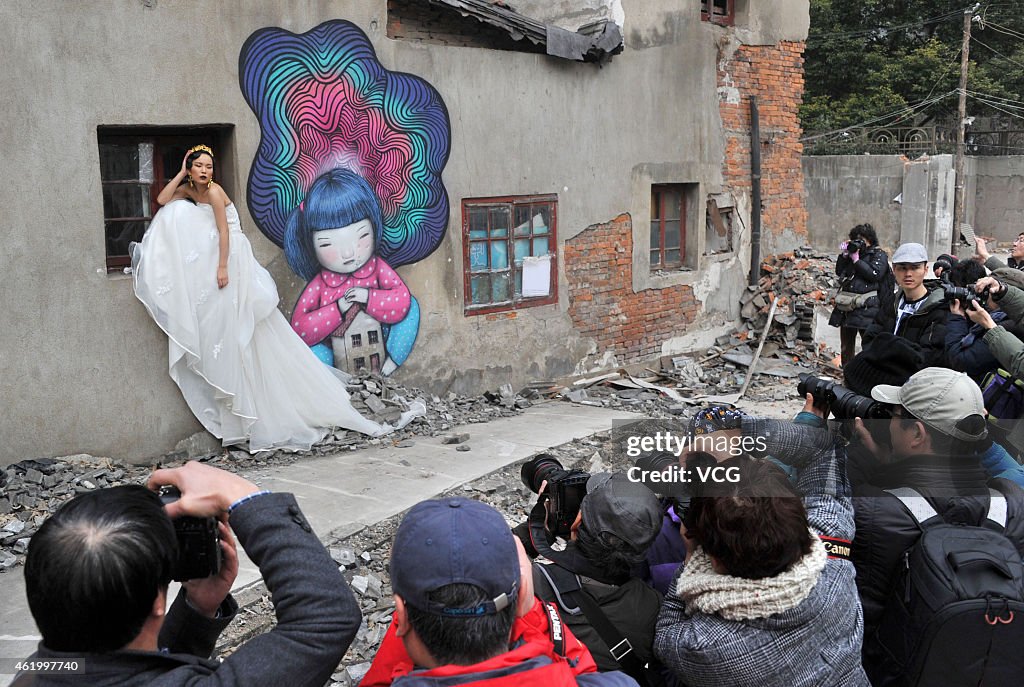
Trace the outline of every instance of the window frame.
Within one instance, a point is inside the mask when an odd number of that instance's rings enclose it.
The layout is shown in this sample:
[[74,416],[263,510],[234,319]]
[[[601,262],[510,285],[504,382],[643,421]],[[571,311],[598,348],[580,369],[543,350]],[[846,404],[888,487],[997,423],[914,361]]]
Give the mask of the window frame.
[[[533,195],[466,198],[461,200],[462,222],[464,300],[464,316],[471,316],[512,311],[558,303],[558,287],[557,194],[537,194]],[[484,239],[471,239],[470,234],[470,210],[476,208],[493,208],[503,206],[508,208],[510,220],[507,234],[509,285],[511,300],[497,303],[472,304],[472,276],[486,273],[493,274],[504,270],[473,271],[470,258],[472,244],[479,243],[489,244],[495,240],[489,236]],[[551,256],[550,290],[548,296],[524,297],[515,293],[515,276],[516,272],[514,219],[516,206],[548,205],[551,219],[548,229],[548,252]],[[530,256],[533,256],[533,241],[531,237],[530,244]]]
[[[661,272],[681,269],[686,267],[687,253],[688,205],[686,184],[663,183],[665,184],[651,184],[651,207],[650,220],[652,224],[656,221],[660,223],[658,232],[660,241],[658,246],[650,245],[648,253],[650,271]],[[675,191],[680,197],[679,218],[679,260],[669,263],[665,261],[665,254],[668,249],[665,248],[665,191]],[[651,253],[656,250],[659,252],[660,258],[658,264],[651,260]],[[657,203],[658,209],[657,220],[655,220],[654,208]]]
[[156,200],[160,192],[173,177],[167,177],[164,168],[167,157],[172,151],[177,155],[176,168],[185,151],[199,143],[210,145],[218,152],[215,168],[215,180],[226,188],[230,172],[225,166],[228,155],[221,153],[229,144],[233,126],[222,124],[211,124],[195,126],[135,126],[103,125],[97,126],[97,145],[101,194],[111,186],[143,186],[144,182],[137,180],[108,180],[103,178],[102,145],[136,145],[147,143],[153,145],[153,175],[149,187],[150,217],[108,217],[104,206],[102,220],[103,242],[107,274],[119,273],[131,265],[131,256],[111,254],[107,238],[107,223],[112,222],[122,223],[141,222],[150,223],[160,207]]
[[733,26],[735,22],[735,0],[724,0],[725,6],[725,14],[716,13],[715,0],[701,0],[701,19],[710,23],[726,26]]

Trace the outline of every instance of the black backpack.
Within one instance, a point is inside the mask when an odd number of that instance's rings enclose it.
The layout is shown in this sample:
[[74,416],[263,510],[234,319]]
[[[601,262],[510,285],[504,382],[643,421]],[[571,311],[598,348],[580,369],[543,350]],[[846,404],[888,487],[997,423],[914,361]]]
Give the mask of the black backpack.
[[990,507],[983,525],[958,525],[946,523],[925,498],[911,488],[887,490],[901,501],[923,531],[918,541],[905,552],[897,580],[879,625],[876,640],[881,650],[882,664],[868,671],[874,685],[940,686],[947,687],[1019,684],[1024,677],[1024,565],[1015,544],[1004,535],[1007,516],[1007,499],[1000,492],[990,489]]

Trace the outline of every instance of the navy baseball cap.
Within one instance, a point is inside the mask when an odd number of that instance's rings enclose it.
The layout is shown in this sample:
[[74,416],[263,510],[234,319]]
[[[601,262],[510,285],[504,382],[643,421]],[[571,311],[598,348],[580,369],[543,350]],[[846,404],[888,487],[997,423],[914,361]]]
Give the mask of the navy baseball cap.
[[[458,497],[420,502],[407,513],[396,532],[390,564],[393,591],[412,607],[432,614],[456,617],[472,617],[496,613],[515,603],[520,581],[519,557],[512,532],[500,513],[485,503]],[[481,589],[491,600],[469,608],[451,608],[429,599],[431,593],[445,586],[458,583],[473,585]]]

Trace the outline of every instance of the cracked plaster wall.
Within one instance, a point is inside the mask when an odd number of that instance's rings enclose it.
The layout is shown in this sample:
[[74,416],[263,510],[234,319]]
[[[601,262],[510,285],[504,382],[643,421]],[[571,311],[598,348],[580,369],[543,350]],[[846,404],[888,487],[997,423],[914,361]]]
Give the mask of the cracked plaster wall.
[[[388,40],[386,0],[282,4],[276,0],[224,0],[218,3],[67,4],[61,0],[42,0],[31,5],[0,5],[0,41],[24,58],[20,69],[0,73],[12,116],[0,133],[6,149],[32,151],[34,162],[0,190],[8,227],[0,254],[8,297],[4,328],[0,328],[0,372],[9,402],[0,430],[5,439],[0,464],[27,457],[86,453],[132,458],[159,455],[199,428],[166,372],[166,339],[133,296],[129,278],[106,275],[96,126],[232,124],[233,178],[246,179],[260,132],[238,89],[237,51],[252,32],[271,25],[301,33],[328,19],[345,18],[364,29],[385,66],[425,78],[442,94],[451,115],[453,149],[443,177],[451,198],[449,229],[442,246],[425,260],[398,270],[421,304],[424,315],[418,342],[397,380],[432,390],[478,391],[573,371],[579,362],[603,357],[571,319],[567,264],[559,251],[557,304],[495,315],[463,314],[462,198],[557,193],[560,246],[591,227],[628,212],[633,239],[631,289],[647,290],[636,268],[649,221],[650,183],[696,183],[699,197],[727,191],[722,117],[717,92],[718,39],[731,30],[700,22],[697,2],[659,3],[622,0],[626,50],[602,68],[539,55]],[[675,275],[660,287],[693,293],[696,306],[728,309],[745,273],[749,248],[740,239],[734,256],[704,272]],[[303,285],[287,269],[278,249],[254,229],[239,180],[228,192],[238,204],[245,232],[279,284],[282,310],[289,311]],[[685,337],[698,321],[665,332],[665,342]],[[806,2],[782,2],[784,16],[806,12]],[[146,46],[124,59],[124,46]],[[703,219],[695,214],[698,237],[703,235]],[[59,227],[59,250],[51,238]],[[193,75],[205,75],[199,89]]]

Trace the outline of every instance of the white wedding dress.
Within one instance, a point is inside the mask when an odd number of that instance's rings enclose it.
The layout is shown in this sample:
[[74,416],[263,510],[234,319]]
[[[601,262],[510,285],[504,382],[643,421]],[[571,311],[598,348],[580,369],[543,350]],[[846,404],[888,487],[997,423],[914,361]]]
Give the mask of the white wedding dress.
[[157,212],[141,243],[132,248],[135,294],[169,338],[169,374],[177,384],[191,410],[208,431],[228,445],[248,443],[249,452],[272,449],[305,450],[322,439],[331,428],[340,427],[376,436],[393,429],[364,418],[352,407],[344,382],[301,341],[278,309],[279,296],[273,278],[255,259],[249,242],[242,232],[234,204],[226,207],[229,234],[228,285],[220,290],[215,282],[220,249],[213,207],[177,199]]

